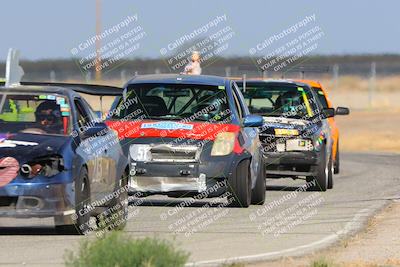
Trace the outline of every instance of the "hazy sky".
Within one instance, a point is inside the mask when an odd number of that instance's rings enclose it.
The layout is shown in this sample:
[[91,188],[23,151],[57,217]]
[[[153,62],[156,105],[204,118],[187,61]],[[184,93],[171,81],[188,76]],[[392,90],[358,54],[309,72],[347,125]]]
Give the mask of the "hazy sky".
[[[258,1],[208,0],[196,1],[186,0],[152,1],[148,0],[136,1],[120,1],[102,0],[102,28],[105,29],[118,23],[129,15],[138,14],[136,25],[140,25],[146,33],[146,37],[141,41],[140,48],[133,55],[143,57],[160,57],[160,49],[186,33],[189,33],[219,15],[227,14],[227,23],[233,30],[236,36],[230,42],[225,55],[249,55],[249,49],[267,37],[283,30],[309,15],[316,14],[316,23],[324,30],[324,38],[320,40],[318,48],[314,53],[323,54],[378,53],[400,53],[400,29],[399,25],[400,1],[353,1],[349,0],[323,1]],[[39,0],[32,1],[10,0],[1,2],[1,10],[0,23],[1,27],[0,60],[5,60],[8,48],[12,46],[21,50],[22,58],[29,59],[56,58],[72,58],[71,49],[95,34],[95,0],[71,0],[67,1]]]

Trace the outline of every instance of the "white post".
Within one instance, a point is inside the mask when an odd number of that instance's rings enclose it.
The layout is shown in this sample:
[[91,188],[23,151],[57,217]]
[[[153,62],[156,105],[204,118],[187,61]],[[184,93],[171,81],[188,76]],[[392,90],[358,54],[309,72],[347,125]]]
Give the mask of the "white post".
[[56,78],[56,74],[54,70],[51,70],[50,73],[50,80],[51,82],[55,82]]
[[339,71],[339,66],[338,64],[334,64],[333,69],[333,89],[336,91],[338,89],[338,85]]
[[372,100],[373,94],[375,90],[376,82],[376,62],[372,62],[371,64],[371,68],[370,79],[369,86],[368,103],[370,109],[372,106]]

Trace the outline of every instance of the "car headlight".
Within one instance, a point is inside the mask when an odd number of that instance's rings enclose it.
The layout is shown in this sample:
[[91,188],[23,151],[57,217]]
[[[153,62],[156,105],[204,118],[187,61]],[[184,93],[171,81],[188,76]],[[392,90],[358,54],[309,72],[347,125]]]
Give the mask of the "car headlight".
[[236,135],[235,137],[235,133],[231,132],[221,132],[223,133],[218,133],[214,141],[211,152],[211,156],[224,156],[229,154],[233,151]]
[[27,178],[32,178],[39,175],[42,175],[46,177],[51,177],[55,175],[64,170],[64,162],[62,157],[58,155],[53,156],[48,156],[37,158],[21,166],[20,171],[21,175]]

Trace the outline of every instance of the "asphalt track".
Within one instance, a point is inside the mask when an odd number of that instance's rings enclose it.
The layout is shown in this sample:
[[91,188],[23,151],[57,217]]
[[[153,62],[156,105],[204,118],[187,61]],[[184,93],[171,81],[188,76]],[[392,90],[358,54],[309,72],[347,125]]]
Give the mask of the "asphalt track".
[[[295,181],[288,179],[268,180],[267,199],[265,206],[252,206],[246,209],[218,207],[227,203],[221,199],[199,200],[192,204],[188,199],[173,199],[156,196],[140,200],[133,200],[131,204],[132,216],[126,228],[126,233],[134,237],[142,237],[146,236],[166,238],[191,254],[190,261],[196,266],[218,265],[231,260],[246,261],[268,260],[285,256],[293,256],[305,254],[328,246],[362,229],[368,218],[385,206],[392,199],[398,199],[400,194],[400,155],[388,154],[374,154],[342,153],[341,158],[341,175],[335,175],[334,189],[326,192],[295,192],[296,188],[306,182],[299,180]],[[80,240],[87,237],[55,235],[51,220],[21,220],[0,218],[0,266],[62,266],[65,250],[77,248]]]

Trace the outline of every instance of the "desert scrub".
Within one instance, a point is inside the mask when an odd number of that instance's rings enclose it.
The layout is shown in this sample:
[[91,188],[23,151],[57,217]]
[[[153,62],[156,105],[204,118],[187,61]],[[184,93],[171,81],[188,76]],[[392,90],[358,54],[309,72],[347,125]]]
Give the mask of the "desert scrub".
[[184,266],[188,259],[189,254],[183,251],[176,249],[170,242],[163,240],[153,238],[135,239],[130,238],[124,235],[120,232],[111,232],[103,237],[93,240],[84,240],[80,245],[78,252],[67,251],[65,255],[65,265],[71,267],[158,267],[177,267]]

